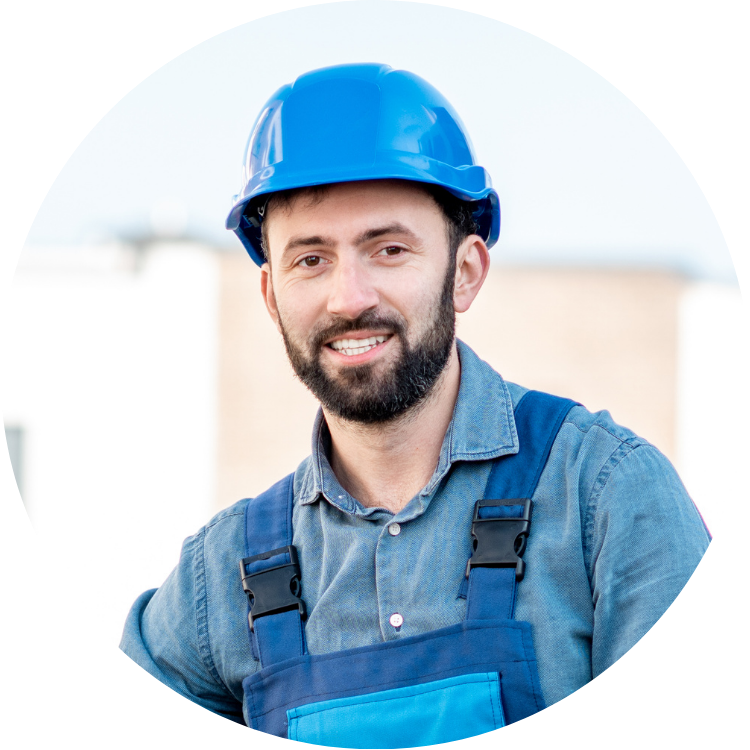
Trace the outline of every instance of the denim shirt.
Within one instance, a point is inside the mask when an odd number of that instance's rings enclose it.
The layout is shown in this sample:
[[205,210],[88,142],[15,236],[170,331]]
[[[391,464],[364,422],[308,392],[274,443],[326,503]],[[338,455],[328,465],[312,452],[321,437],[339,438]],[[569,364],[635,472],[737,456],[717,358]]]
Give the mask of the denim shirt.
[[[578,405],[570,411],[561,428],[536,491],[531,531],[525,555],[526,575],[518,587],[515,618],[531,624],[542,690],[548,705],[562,699],[608,668],[646,633],[675,599],[699,562],[710,540],[702,520],[670,463],[655,447],[614,422],[606,411],[593,414]],[[526,389],[506,382],[462,342],[458,342],[461,371],[459,394],[434,473],[426,486],[398,513],[363,506],[342,488],[327,461],[330,436],[321,411],[314,424],[312,453],[295,471],[293,524],[302,577],[302,594],[308,613],[305,629],[308,652],[318,654],[403,638],[461,622],[467,613],[462,584],[471,550],[470,528],[474,502],[482,497],[493,459],[519,450],[512,409]],[[126,622],[121,648],[147,671],[172,688],[207,708],[242,723],[242,679],[261,668],[250,646],[246,600],[239,577],[239,560],[244,557],[244,500],[221,512],[184,543],[179,564],[160,588],[143,593],[136,601]],[[391,625],[391,615],[400,614],[401,626]]]

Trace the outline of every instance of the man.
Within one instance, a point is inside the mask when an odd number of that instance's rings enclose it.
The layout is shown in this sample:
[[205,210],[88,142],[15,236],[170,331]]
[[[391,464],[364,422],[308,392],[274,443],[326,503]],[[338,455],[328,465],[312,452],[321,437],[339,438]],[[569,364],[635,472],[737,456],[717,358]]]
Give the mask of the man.
[[311,72],[274,94],[257,120],[246,153],[243,191],[227,220],[260,268],[261,292],[298,377],[322,403],[313,431],[313,454],[289,477],[258,497],[225,510],[185,543],[179,565],[160,589],[142,594],[128,618],[121,648],[158,679],[210,710],[279,736],[332,746],[399,747],[432,744],[479,734],[527,716],[573,692],[615,662],[656,622],[685,584],[708,545],[709,535],[671,465],[653,446],[613,422],[606,412],[591,414],[580,405],[507,383],[454,336],[455,313],[467,310],[482,287],[499,229],[499,203],[485,171],[476,165],[462,124],[446,99],[418,76],[379,65],[351,65]]

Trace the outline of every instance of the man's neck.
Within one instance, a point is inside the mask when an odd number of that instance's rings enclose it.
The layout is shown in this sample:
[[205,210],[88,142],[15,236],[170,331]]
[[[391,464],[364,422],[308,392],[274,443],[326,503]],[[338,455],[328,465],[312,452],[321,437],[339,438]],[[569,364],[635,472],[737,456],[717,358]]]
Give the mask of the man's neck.
[[325,415],[332,439],[331,466],[341,485],[365,507],[381,507],[397,513],[427,484],[437,465],[444,437],[451,420],[460,385],[460,366],[455,343],[444,370],[425,401],[392,422],[374,425],[366,425],[348,422],[326,412]]

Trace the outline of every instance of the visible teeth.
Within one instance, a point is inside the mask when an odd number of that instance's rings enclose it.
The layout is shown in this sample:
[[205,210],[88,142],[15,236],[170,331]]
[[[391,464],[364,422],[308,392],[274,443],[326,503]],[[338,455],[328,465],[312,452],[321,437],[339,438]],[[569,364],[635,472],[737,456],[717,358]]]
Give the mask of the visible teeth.
[[335,350],[348,356],[352,356],[357,354],[361,354],[369,350],[378,344],[384,342],[388,338],[387,334],[363,339],[341,339],[331,343],[331,347]]

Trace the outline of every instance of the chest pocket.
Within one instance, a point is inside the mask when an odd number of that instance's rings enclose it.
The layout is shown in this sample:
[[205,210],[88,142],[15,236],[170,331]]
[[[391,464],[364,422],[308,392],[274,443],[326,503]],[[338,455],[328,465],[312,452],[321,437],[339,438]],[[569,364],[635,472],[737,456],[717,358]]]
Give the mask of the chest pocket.
[[459,676],[407,687],[386,690],[365,695],[317,702],[287,710],[289,739],[334,747],[365,748],[394,748],[423,746],[459,740],[505,726],[498,673],[479,673]]

